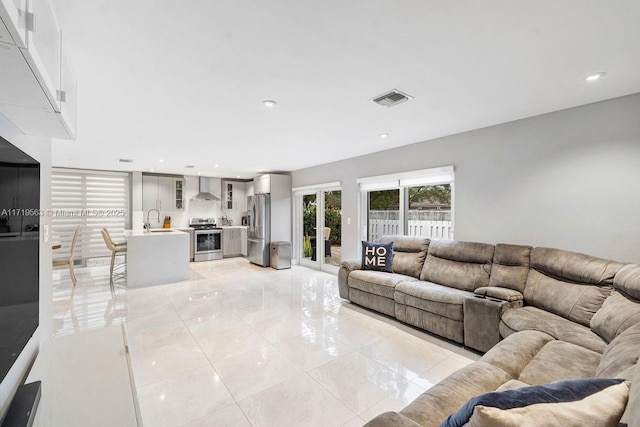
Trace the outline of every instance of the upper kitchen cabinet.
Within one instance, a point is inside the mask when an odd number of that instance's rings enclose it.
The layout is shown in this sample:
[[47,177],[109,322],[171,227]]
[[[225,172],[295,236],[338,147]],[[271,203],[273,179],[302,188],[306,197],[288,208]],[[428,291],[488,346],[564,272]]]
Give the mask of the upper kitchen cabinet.
[[224,198],[222,207],[226,211],[233,211],[244,212],[247,208],[247,200],[246,183],[237,181],[226,181],[222,181],[222,193]]
[[172,177],[152,175],[142,175],[142,182],[143,206],[143,211],[147,212],[151,209],[156,209],[160,211],[178,211],[183,210],[184,182],[183,178]]
[[66,139],[74,139],[76,132],[76,84],[75,77],[63,46],[62,37],[50,0],[0,0],[0,18],[6,31],[1,34],[9,33],[10,40],[0,40],[0,52],[3,68],[8,71],[0,82],[0,112],[25,134],[46,137]]
[[0,25],[0,42],[10,43],[16,45],[21,48],[27,48],[27,42],[28,28],[32,27],[33,22],[32,15],[28,14],[27,4],[27,0],[0,0],[0,17],[5,25]]

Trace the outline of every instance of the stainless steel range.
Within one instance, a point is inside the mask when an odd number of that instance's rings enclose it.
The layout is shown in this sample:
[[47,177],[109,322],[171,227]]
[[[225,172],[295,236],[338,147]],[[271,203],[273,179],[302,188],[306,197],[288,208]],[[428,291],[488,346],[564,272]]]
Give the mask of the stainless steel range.
[[218,227],[214,218],[191,218],[188,223],[194,230],[194,261],[218,260],[223,258],[222,241],[222,228]]

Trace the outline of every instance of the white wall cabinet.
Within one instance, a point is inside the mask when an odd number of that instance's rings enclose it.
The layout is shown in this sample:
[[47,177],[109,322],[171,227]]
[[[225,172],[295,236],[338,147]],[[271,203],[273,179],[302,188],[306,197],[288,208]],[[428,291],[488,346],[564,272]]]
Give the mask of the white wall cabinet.
[[242,234],[243,229],[235,227],[229,228],[223,228],[223,256],[227,257],[238,256],[243,255]]
[[76,80],[62,41],[62,35],[57,22],[51,0],[0,0],[0,60],[3,70],[3,77],[0,81],[0,112],[27,135],[66,139],[74,139],[76,132]]
[[232,221],[232,225],[240,225],[241,223],[242,216],[246,214],[247,206],[247,196],[246,183],[238,181],[222,181],[222,214]]
[[144,212],[148,212],[151,209],[156,209],[162,212],[170,212],[183,210],[184,205],[183,201],[184,193],[184,179],[163,176],[147,175],[142,175],[142,197],[143,201],[142,206]]

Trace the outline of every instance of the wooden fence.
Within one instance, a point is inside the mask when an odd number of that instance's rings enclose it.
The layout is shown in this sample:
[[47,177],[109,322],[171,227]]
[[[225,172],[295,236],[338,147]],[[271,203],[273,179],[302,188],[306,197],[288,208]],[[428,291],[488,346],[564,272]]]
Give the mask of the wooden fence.
[[[436,221],[414,220],[408,220],[408,229],[406,235],[411,236],[420,236],[432,239],[451,239],[451,221]],[[381,236],[399,234],[400,224],[399,220],[369,219],[369,235],[368,239],[373,242],[377,242]]]

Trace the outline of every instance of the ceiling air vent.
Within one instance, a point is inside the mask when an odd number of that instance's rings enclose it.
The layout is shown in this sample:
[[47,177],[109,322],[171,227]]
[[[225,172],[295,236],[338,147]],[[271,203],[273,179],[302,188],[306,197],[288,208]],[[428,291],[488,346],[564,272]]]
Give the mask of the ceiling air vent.
[[125,159],[123,158],[118,160],[120,161],[118,162],[123,163],[133,163],[133,160],[131,159]]
[[382,106],[391,107],[396,105],[407,101],[413,97],[398,90],[394,89],[390,91],[376,97],[372,98],[372,101]]

